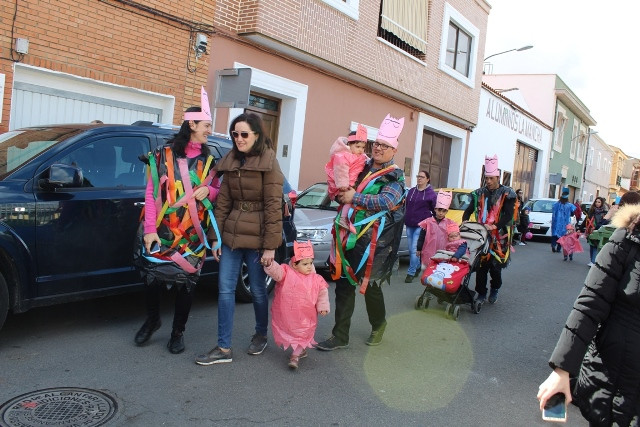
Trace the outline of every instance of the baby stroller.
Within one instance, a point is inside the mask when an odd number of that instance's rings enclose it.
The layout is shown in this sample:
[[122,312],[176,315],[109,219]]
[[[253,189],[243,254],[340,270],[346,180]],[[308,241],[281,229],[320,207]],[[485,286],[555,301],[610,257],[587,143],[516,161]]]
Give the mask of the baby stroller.
[[[445,316],[457,321],[460,313],[460,305],[469,303],[474,313],[480,313],[482,303],[475,301],[475,292],[470,290],[468,285],[472,274],[478,267],[482,257],[488,253],[489,245],[489,235],[484,225],[474,222],[467,222],[460,226],[461,238],[467,241],[469,256],[464,256],[459,263],[447,262],[454,253],[439,249],[432,258],[423,275],[420,282],[426,287],[421,295],[417,296],[415,302],[415,310],[427,309],[432,299],[437,298],[438,303],[446,302],[445,311]],[[465,271],[463,277],[455,274],[461,271]],[[468,266],[460,265],[468,262]]]

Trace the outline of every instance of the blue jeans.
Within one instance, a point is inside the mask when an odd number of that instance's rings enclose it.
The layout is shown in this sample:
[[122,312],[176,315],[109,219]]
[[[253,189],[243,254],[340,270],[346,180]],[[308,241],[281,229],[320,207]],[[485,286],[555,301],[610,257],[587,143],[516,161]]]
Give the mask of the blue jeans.
[[417,248],[417,244],[420,234],[421,228],[417,226],[415,227],[406,226],[407,237],[408,243],[408,247],[410,254],[410,263],[406,274],[412,276],[421,268],[420,264],[421,262],[420,258],[416,254]]
[[268,322],[268,297],[266,289],[266,275],[260,262],[261,252],[255,249],[246,249],[240,248],[233,250],[222,243],[222,253],[219,264],[218,286],[219,290],[218,305],[218,346],[222,348],[231,348],[231,342],[235,304],[235,292],[243,261],[247,266],[256,321],[255,332],[266,337]]
[[599,251],[597,246],[590,245],[590,261],[595,264],[596,257]]

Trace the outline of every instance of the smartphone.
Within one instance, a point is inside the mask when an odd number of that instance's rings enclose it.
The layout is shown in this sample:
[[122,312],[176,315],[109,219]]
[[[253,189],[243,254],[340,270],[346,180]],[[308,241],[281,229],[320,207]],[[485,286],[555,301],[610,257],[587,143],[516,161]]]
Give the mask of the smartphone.
[[151,246],[150,249],[150,254],[154,254],[160,252],[160,245],[156,242],[158,241],[154,241]]
[[566,422],[567,418],[567,411],[565,397],[564,393],[556,393],[548,399],[543,409],[542,415],[542,419],[546,421],[557,422]]

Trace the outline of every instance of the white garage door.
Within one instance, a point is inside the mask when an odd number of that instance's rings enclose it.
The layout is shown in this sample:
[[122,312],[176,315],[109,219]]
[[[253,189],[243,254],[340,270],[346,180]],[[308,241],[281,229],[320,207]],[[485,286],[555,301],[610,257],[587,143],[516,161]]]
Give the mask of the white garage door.
[[87,123],[97,119],[105,123],[122,124],[130,124],[139,120],[171,123],[175,101],[173,97],[105,83],[93,80],[31,67],[16,66],[11,105],[10,130],[27,126],[69,123]]

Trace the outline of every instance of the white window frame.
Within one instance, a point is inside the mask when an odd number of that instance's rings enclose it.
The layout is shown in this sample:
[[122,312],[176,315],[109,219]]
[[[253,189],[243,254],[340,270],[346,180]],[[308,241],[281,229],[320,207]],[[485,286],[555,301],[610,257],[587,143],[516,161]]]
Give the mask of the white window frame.
[[566,115],[566,111],[562,108],[558,107],[556,115],[556,126],[554,130],[554,138],[553,149],[561,154],[562,148],[563,138],[568,118]]
[[595,152],[595,150],[594,148],[590,148],[589,150],[588,161],[588,166],[593,166],[593,160]]
[[578,141],[581,136],[579,132],[579,125],[575,122],[572,129],[572,138],[570,144],[570,159],[575,160],[576,156],[576,152]]
[[351,18],[355,20],[359,19],[359,0],[320,0],[329,6],[343,13]]
[[598,155],[597,164],[597,170],[600,170],[601,168],[602,155],[599,151]]
[[[459,81],[472,88],[475,88],[475,82],[478,47],[478,43],[480,32],[474,25],[459,12],[448,3],[445,3],[445,9],[442,27],[442,33],[439,60],[438,68],[444,72]],[[450,21],[471,36],[471,51],[469,57],[469,76],[465,76],[454,69],[446,65],[447,41],[448,30]]]

